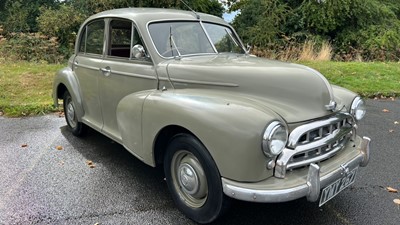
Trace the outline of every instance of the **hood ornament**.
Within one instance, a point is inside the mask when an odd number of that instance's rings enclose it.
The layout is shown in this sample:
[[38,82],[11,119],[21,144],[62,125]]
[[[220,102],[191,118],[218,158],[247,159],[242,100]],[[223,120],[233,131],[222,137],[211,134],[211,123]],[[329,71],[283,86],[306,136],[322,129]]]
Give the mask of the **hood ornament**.
[[326,110],[331,111],[335,111],[337,106],[337,105],[336,101],[332,100],[331,99],[328,105],[325,105]]

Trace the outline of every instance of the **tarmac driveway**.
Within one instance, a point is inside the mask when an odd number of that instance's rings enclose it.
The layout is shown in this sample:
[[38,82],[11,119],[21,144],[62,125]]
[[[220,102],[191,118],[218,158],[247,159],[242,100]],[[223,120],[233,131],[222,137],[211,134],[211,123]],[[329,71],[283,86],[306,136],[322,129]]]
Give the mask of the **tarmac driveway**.
[[[92,130],[84,139],[76,138],[67,131],[64,119],[53,114],[39,117],[17,118],[0,118],[0,224],[176,224],[195,224],[179,212],[170,198],[161,168],[151,168],[135,158],[122,147]],[[400,220],[400,207],[394,203],[393,199],[400,199],[400,193],[389,193],[385,188],[389,186],[400,190],[400,105],[400,100],[367,100],[368,110],[367,116],[360,126],[360,135],[371,137],[371,161],[367,167],[359,169],[355,184],[341,193],[321,208],[315,203],[310,203],[303,199],[281,204],[258,204],[235,201],[226,215],[214,224],[383,224],[398,224]]]

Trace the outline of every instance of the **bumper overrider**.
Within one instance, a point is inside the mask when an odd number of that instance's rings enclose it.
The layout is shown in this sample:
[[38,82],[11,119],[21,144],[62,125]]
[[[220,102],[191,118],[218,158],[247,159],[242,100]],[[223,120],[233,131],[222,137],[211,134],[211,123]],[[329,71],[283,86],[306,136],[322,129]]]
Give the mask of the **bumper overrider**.
[[[367,137],[359,138],[357,145],[352,146],[356,148],[355,151],[350,149],[347,153],[330,163],[327,163],[322,167],[314,163],[311,163],[307,170],[303,170],[302,172],[295,171],[283,179],[272,177],[263,181],[255,183],[246,183],[234,181],[224,178],[222,178],[223,190],[226,195],[236,199],[247,201],[268,203],[279,202],[285,202],[301,198],[306,196],[308,201],[317,201],[320,195],[321,189],[327,186],[346,175],[350,171],[357,169],[359,166],[364,167],[369,163],[369,151],[370,138]],[[339,166],[336,162],[340,162]]]

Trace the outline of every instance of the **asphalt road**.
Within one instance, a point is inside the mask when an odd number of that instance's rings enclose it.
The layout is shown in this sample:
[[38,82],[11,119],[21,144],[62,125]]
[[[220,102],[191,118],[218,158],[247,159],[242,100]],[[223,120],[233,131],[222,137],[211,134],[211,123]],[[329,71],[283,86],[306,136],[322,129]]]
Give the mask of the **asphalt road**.
[[[162,170],[149,167],[131,155],[122,147],[94,131],[89,132],[85,139],[76,138],[67,131],[64,119],[54,115],[23,118],[0,118],[0,224],[176,224],[194,224],[176,209],[168,192]],[[369,100],[367,117],[360,125],[359,134],[371,137],[371,161],[367,167],[359,169],[355,184],[341,193],[321,208],[315,203],[308,202],[304,199],[278,204],[259,204],[234,201],[231,208],[225,216],[218,220],[215,224],[369,224],[400,224],[400,207],[393,202],[400,194],[386,192],[385,187],[400,188],[400,125],[394,122],[400,120],[400,100]],[[89,168],[88,160],[93,162],[94,168]],[[63,150],[57,150],[57,146],[61,146]]]

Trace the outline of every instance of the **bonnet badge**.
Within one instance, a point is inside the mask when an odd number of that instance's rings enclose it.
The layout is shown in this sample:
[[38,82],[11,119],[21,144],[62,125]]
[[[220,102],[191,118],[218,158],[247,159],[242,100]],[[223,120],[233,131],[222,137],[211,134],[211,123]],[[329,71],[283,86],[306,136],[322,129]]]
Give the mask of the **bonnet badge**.
[[334,100],[331,100],[328,105],[325,105],[326,110],[331,111],[335,111],[337,104]]

